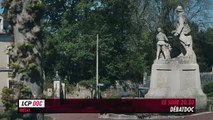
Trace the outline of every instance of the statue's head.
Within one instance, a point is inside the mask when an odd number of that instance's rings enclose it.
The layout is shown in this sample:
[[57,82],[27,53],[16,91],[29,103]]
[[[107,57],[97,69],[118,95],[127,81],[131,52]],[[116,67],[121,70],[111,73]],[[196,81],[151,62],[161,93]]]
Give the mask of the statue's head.
[[162,30],[160,27],[158,28],[157,29],[158,32],[162,32]]
[[184,12],[184,10],[182,6],[176,6],[178,7],[174,10],[177,12]]

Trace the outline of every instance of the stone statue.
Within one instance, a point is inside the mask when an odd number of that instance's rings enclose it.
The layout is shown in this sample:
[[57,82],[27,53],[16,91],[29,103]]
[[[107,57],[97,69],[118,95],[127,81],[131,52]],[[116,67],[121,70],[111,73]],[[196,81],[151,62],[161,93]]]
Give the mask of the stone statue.
[[171,48],[169,44],[167,43],[168,41],[168,39],[164,33],[163,33],[161,28],[159,28],[157,29],[159,33],[156,35],[156,40],[158,41],[157,44],[157,54],[156,58],[157,60],[161,58],[162,58],[162,55],[164,59],[170,59],[170,48]]
[[172,32],[174,35],[175,36],[179,37],[180,42],[183,47],[184,47],[185,51],[186,52],[181,51],[183,52],[178,56],[179,58],[184,56],[185,58],[188,57],[188,60],[191,62],[196,62],[196,56],[192,48],[192,36],[190,34],[191,30],[188,24],[187,18],[184,13],[184,11],[182,7],[183,6],[178,6],[176,9],[176,11],[178,15],[178,21],[177,23],[176,30],[173,30]]
[[[187,22],[187,19],[184,13],[182,6],[177,6],[176,11],[178,14],[178,23],[176,27],[176,30],[173,31],[174,36],[178,37],[178,40],[180,47],[182,53],[177,57],[170,59],[168,46],[167,42],[168,40],[166,36],[159,27],[158,29],[158,33],[159,32],[156,37],[158,41],[157,44],[157,57],[153,64],[152,65],[152,69],[150,77],[150,86],[149,90],[145,96],[145,98],[192,98],[196,99],[196,109],[206,109],[207,101],[207,96],[203,93],[201,85],[199,65],[198,65],[196,60],[196,56],[192,48],[192,37],[190,34],[191,30]],[[164,58],[165,59],[161,60],[161,53]]]

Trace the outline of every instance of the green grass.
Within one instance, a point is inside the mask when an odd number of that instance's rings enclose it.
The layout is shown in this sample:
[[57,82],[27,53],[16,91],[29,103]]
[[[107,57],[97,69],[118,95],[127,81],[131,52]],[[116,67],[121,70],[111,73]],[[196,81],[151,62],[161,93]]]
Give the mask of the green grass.
[[48,116],[44,116],[44,120],[52,120],[54,119]]

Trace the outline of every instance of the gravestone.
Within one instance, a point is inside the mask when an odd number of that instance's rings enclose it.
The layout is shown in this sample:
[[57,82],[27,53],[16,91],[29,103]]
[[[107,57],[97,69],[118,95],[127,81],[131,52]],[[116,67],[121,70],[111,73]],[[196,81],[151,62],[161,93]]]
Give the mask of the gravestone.
[[53,91],[52,88],[48,88],[47,91],[47,96],[50,97],[53,95]]
[[61,92],[61,79],[59,75],[58,76],[58,71],[56,71],[56,75],[54,79],[53,78],[54,84],[53,88],[54,86],[54,98],[61,98],[60,94]]
[[177,24],[176,30],[173,31],[174,35],[174,36],[178,37],[180,43],[184,49],[180,55],[174,58],[166,57],[159,59],[159,57],[157,57],[152,66],[150,86],[150,88],[148,92],[145,96],[145,98],[195,98],[196,100],[196,109],[199,109],[206,108],[207,101],[207,97],[206,96],[203,92],[201,86],[200,74],[199,67],[196,60],[196,56],[192,48],[192,37],[190,34],[190,27],[189,27],[185,18],[184,12],[182,6],[177,6],[176,11],[178,14],[179,20],[179,24]]
[[148,78],[147,72],[144,72],[143,75],[143,84],[147,84],[148,80],[147,82]]
[[58,73],[58,71],[56,71],[56,75],[53,80],[54,84],[53,82],[54,86],[53,87],[54,92],[53,90],[54,96],[54,98],[59,99],[63,99],[67,96],[66,95],[65,83],[62,82],[61,78]]
[[61,88],[62,92],[62,94],[63,96],[61,97],[66,98],[66,91],[65,86],[66,88],[65,83],[61,83],[62,90]]

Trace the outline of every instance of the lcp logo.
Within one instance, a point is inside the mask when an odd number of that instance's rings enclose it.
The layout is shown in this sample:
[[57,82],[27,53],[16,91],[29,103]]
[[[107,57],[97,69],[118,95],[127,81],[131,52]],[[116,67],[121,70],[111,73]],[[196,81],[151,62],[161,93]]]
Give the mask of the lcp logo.
[[19,108],[44,108],[45,106],[45,100],[41,99],[19,99]]

